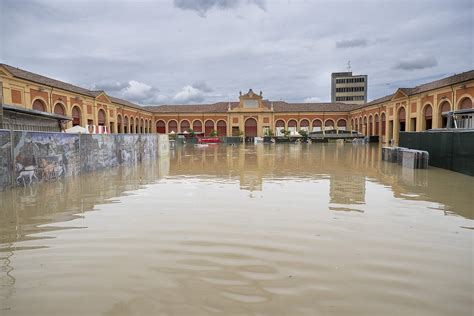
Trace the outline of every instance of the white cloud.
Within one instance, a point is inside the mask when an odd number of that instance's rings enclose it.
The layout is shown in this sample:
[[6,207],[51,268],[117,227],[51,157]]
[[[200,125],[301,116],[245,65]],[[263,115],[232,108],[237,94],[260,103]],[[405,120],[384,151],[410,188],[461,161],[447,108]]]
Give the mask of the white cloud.
[[205,97],[204,92],[201,90],[194,87],[190,85],[186,85],[182,90],[175,94],[175,95],[172,99],[174,103],[180,103],[184,104],[193,103],[198,103],[203,101]]
[[316,103],[321,102],[321,99],[318,97],[312,96],[314,97],[311,97],[305,98],[303,102],[306,103]]

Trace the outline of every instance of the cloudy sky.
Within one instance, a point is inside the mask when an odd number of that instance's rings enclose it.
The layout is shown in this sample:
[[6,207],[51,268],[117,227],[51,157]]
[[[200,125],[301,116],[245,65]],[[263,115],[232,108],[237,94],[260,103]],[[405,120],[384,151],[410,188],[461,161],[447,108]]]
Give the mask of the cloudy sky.
[[201,103],[237,100],[239,91],[262,90],[265,98],[295,102],[330,100],[330,73],[345,70],[350,59],[353,73],[369,75],[369,100],[392,93],[397,87],[408,87],[474,68],[473,63],[473,0],[363,0],[359,1],[321,0],[179,0],[137,1],[97,1],[69,0],[53,1],[0,0],[0,62],[89,88],[105,90],[110,94],[141,104],[188,103]]

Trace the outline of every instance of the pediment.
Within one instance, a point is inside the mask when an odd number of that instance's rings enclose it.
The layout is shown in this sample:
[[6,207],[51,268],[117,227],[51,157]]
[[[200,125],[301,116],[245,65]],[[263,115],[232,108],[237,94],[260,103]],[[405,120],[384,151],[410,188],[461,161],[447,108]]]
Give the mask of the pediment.
[[398,89],[393,96],[391,100],[394,101],[392,100],[402,99],[408,97],[408,94],[407,93],[402,90],[404,89]]
[[110,99],[108,97],[105,92],[102,91],[101,93],[96,96],[96,100],[100,102],[107,103],[112,103]]
[[4,67],[0,66],[0,76],[13,77],[10,72],[7,71]]

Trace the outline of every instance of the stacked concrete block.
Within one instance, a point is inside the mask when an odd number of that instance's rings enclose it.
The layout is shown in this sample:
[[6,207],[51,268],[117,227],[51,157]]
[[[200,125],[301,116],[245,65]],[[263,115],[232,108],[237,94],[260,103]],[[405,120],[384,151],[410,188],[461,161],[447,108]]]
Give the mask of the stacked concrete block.
[[428,167],[429,157],[429,153],[425,151],[416,150],[399,147],[382,147],[382,160],[394,163],[397,163],[405,167],[415,169],[424,169]]

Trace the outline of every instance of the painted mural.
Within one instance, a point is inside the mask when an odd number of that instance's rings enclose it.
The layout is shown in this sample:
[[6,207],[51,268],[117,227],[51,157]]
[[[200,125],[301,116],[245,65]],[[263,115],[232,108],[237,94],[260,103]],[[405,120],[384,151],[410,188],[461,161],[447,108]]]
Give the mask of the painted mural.
[[12,168],[11,153],[11,146],[10,131],[4,130],[0,130],[0,192],[11,185],[11,172]]
[[109,168],[122,164],[131,165],[144,161],[151,161],[158,158],[160,147],[165,154],[169,152],[168,138],[161,135],[151,134],[123,135],[119,134],[109,135],[95,135],[15,131],[13,139],[13,159],[11,154],[10,131],[0,131],[0,189],[4,189],[12,185],[17,186],[29,186],[36,183],[58,180],[65,177],[75,176],[81,173]]
[[76,175],[80,173],[79,136],[74,134],[55,133],[33,132],[14,132],[14,151],[13,155],[14,171],[14,179],[17,185],[29,185],[35,182],[39,182],[56,180],[64,177]]

